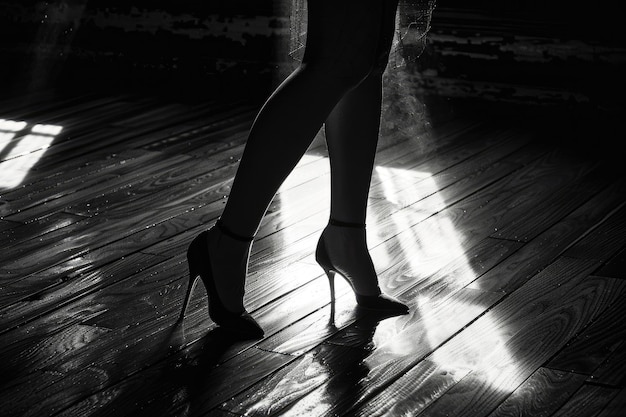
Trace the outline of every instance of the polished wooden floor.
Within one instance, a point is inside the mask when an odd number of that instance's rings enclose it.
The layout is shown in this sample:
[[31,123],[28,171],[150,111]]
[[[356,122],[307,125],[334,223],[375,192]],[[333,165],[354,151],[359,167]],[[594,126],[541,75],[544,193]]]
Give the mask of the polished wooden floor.
[[410,304],[411,314],[389,319],[357,309],[349,287],[341,282],[334,320],[330,316],[328,283],[311,255],[328,215],[329,170],[326,152],[318,138],[273,201],[253,247],[245,302],[267,333],[263,340],[237,341],[226,338],[208,317],[204,287],[198,286],[183,325],[176,325],[187,281],[186,248],[194,235],[212,225],[221,212],[257,105],[244,103],[188,102],[138,95],[106,94],[64,94],[49,92],[3,100],[0,104],[0,245],[0,395],[2,416],[226,416],[249,415],[314,416],[623,416],[626,404],[624,371],[626,367],[626,199],[624,178],[616,167],[624,157],[595,151],[607,139],[604,132],[578,141],[566,137],[578,130],[559,119],[534,118],[514,112],[450,111],[438,118],[436,107],[421,115],[387,112],[371,187],[367,238],[384,290]]

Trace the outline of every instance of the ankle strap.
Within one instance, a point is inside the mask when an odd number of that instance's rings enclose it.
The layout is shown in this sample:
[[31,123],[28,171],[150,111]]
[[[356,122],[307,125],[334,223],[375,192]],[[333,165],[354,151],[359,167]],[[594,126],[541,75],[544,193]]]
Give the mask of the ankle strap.
[[337,220],[330,218],[329,220],[329,224],[333,226],[344,227],[352,228],[365,229],[366,225],[365,223],[357,223],[345,222]]
[[233,232],[228,228],[224,225],[221,219],[221,218],[217,220],[215,224],[224,235],[228,236],[233,239],[236,240],[243,242],[252,242],[255,236],[250,237],[248,236],[243,236]]

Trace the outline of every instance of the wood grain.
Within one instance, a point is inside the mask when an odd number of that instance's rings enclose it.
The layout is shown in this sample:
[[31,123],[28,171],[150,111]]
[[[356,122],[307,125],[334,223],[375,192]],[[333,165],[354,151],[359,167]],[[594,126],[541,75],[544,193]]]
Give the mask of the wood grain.
[[[574,372],[585,375],[593,375],[602,364],[613,354],[619,350],[623,350],[623,342],[626,337],[626,325],[622,319],[626,311],[626,304],[618,301],[611,306],[596,320],[587,327],[562,350],[547,364],[548,367],[569,372]],[[621,375],[615,371],[616,376]]]
[[487,112],[456,113],[425,130],[385,128],[378,149],[368,205],[368,244],[383,291],[409,304],[410,314],[393,318],[359,308],[349,284],[339,279],[335,307],[331,310],[328,283],[314,258],[314,248],[329,215],[329,164],[322,130],[273,200],[252,248],[244,304],[266,331],[263,340],[231,340],[208,318],[206,291],[197,286],[182,326],[176,323],[187,281],[186,248],[195,235],[212,226],[221,213],[258,104],[246,103],[177,103],[146,97],[98,95],[67,96],[50,103],[54,93],[42,92],[21,103],[4,102],[4,117],[63,125],[64,129],[19,187],[3,190],[0,200],[0,375],[0,395],[4,415],[114,416],[338,415],[565,415],[577,410],[587,415],[615,415],[623,404],[623,326],[624,182],[591,157],[579,157],[549,138],[560,130],[523,114],[492,119]]
[[552,415],[555,411],[560,409],[563,405],[582,385],[584,381],[584,376],[576,373],[557,371],[545,368],[539,368],[488,416],[491,417],[517,415],[530,415],[539,417]]
[[619,390],[600,386],[586,384],[581,387],[564,406],[552,415],[557,417],[561,417],[569,415],[588,416],[595,416],[610,403],[611,399],[617,394]]
[[[447,362],[459,360],[476,370],[456,385],[439,400],[425,410],[424,415],[454,414],[469,409],[475,415],[486,415],[537,368],[548,359],[583,327],[618,297],[624,289],[619,282],[590,279],[584,279],[593,265],[583,266],[572,280],[562,264],[554,268],[560,281],[567,278],[567,282],[554,282],[551,291],[542,291],[543,297],[534,297],[533,303],[527,303],[528,297],[523,294],[532,288],[533,280],[478,320],[461,334],[433,355],[445,357]],[[472,355],[471,350],[476,343],[489,327],[498,332],[500,347],[492,346],[490,354]],[[542,272],[537,279],[544,280],[550,276]],[[498,322],[507,324],[498,331]],[[514,307],[516,298],[519,304]],[[580,285],[571,285],[578,281]]]
[[621,389],[616,393],[612,399],[597,415],[599,417],[617,417],[622,415],[626,405],[626,389]]

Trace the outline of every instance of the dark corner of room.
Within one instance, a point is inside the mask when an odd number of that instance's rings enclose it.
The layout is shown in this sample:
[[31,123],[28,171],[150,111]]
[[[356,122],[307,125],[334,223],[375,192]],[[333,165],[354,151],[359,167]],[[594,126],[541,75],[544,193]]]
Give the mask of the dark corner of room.
[[[163,1],[41,0],[2,0],[0,4],[0,23],[3,90],[14,95],[45,88],[64,90],[138,91],[171,95],[175,98],[253,98],[260,101],[294,68],[294,62],[288,55],[290,2],[282,0]],[[563,0],[550,3],[482,0],[469,3],[456,0],[438,1],[426,50],[416,64],[418,89],[421,94],[439,102],[480,102],[495,111],[526,111],[546,110],[573,116],[571,121],[592,120],[596,128],[623,113],[625,86],[624,79],[626,56],[622,26],[624,14],[614,2],[603,1],[593,7],[575,7]]]
[[277,75],[277,68],[290,64],[286,55],[281,58],[281,38],[289,36],[288,9],[273,0],[256,1],[236,0],[201,2],[184,0],[175,2],[142,0],[133,2],[91,0],[15,1],[0,1],[0,22],[3,89],[13,96],[52,88],[59,91],[128,92],[168,95],[174,99],[235,98],[240,97],[260,99],[268,94]]

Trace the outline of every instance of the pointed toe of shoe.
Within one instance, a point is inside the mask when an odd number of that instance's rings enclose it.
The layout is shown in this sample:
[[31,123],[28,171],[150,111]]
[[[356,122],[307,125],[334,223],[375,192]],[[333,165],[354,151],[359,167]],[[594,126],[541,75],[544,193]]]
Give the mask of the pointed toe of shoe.
[[384,294],[380,294],[377,296],[357,296],[357,302],[360,307],[371,310],[397,315],[409,314],[409,309],[407,305],[395,299]]
[[232,315],[232,316],[216,322],[223,330],[238,338],[253,339],[259,339],[264,337],[264,332],[261,327],[248,312],[244,312],[239,315]]

